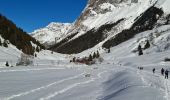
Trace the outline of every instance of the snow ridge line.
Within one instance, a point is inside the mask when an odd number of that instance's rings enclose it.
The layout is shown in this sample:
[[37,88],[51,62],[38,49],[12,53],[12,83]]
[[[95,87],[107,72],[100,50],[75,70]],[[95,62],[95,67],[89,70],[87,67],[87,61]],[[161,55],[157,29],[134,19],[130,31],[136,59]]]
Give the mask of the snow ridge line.
[[53,93],[46,97],[40,98],[40,100],[49,100],[56,96],[65,92],[71,89],[80,85],[82,85],[90,83],[96,80],[101,78],[101,75],[107,72],[108,71],[104,71],[102,72],[98,74],[97,73],[97,78],[93,78],[87,81],[82,82],[73,84],[59,91],[57,91]]
[[85,74],[83,73],[80,74],[72,77],[70,77],[65,79],[55,82],[52,83],[44,86],[38,87],[40,88],[32,89],[32,90],[21,93],[14,95],[13,95],[9,97],[5,98],[5,100],[9,100],[14,98],[23,96],[27,95],[31,93],[37,92],[41,90],[43,90],[57,84],[59,84],[65,81],[71,80],[79,77]]

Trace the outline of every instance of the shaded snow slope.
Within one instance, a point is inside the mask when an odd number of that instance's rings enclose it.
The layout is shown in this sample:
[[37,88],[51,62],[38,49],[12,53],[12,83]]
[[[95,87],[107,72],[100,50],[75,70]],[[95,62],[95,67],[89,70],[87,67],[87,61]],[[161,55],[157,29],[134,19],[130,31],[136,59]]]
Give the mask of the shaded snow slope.
[[[152,78],[153,80],[147,79],[147,75],[149,76],[150,74],[152,75],[152,73],[149,73],[149,75],[145,73],[138,71],[135,69],[123,68],[121,69],[125,69],[122,71],[118,71],[117,73],[113,73],[109,78],[109,80],[103,83],[104,87],[102,88],[104,89],[103,94],[99,100],[126,100],[128,97],[128,100],[156,100],[154,99],[161,100],[167,100],[162,96],[164,96],[163,89],[156,88],[155,84],[156,85],[160,86],[160,88],[165,88],[164,85],[164,81],[162,77],[161,79],[161,75],[159,80],[155,81],[154,79],[158,79],[154,76],[152,76]],[[153,82],[153,84],[149,84],[150,81]],[[160,82],[161,83],[158,83],[156,82]],[[149,81],[148,83],[146,82]],[[121,68],[121,66],[119,67]],[[145,79],[146,77],[146,81]]]

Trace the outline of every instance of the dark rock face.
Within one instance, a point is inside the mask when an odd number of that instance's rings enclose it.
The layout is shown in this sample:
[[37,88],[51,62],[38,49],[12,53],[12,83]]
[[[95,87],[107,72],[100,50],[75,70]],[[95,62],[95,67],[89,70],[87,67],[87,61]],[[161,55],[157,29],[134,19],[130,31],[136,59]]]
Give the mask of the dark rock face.
[[162,9],[157,8],[153,6],[151,7],[139,17],[135,20],[135,22],[131,28],[126,30],[124,30],[120,33],[116,35],[112,38],[104,43],[103,46],[103,47],[108,48],[118,45],[123,42],[124,42],[129,39],[136,35],[136,34],[144,31],[153,29],[155,24],[159,18],[159,17],[163,15],[164,11],[163,13]]
[[58,48],[66,43],[76,35],[79,33],[75,33],[73,34],[72,34],[68,36],[58,43],[54,45],[47,49],[51,50],[56,51],[56,48]]
[[64,39],[64,40],[52,47],[49,49],[60,53],[72,54],[73,53],[79,53],[83,51],[93,47],[105,39],[105,31],[109,31],[118,24],[125,19],[121,19],[116,22],[112,24],[107,24],[102,26],[97,30],[95,30],[93,29],[84,34],[77,38],[68,42],[68,40],[69,40],[78,33],[73,34],[73,36],[68,37]]

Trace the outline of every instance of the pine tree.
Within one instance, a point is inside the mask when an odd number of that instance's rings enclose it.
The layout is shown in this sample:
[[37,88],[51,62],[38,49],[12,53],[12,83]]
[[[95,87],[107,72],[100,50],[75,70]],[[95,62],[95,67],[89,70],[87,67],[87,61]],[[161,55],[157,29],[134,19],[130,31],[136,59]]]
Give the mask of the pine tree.
[[144,49],[148,49],[150,46],[149,40],[148,39],[145,45]]
[[7,41],[5,39],[3,45],[4,47],[8,47]]
[[139,55],[138,53],[139,56],[144,54],[143,53],[141,46],[140,44],[138,47],[138,51]]
[[36,49],[37,52],[40,52],[39,46],[37,46]]
[[34,56],[37,57],[37,54],[35,52]]
[[95,51],[93,54],[93,59],[97,58]]
[[9,67],[8,60],[5,65],[8,67]]
[[108,53],[110,53],[110,47],[108,50]]
[[100,56],[99,51],[97,51],[96,59],[97,58],[101,57]]
[[93,59],[91,54],[90,53],[88,60],[88,61],[92,61]]
[[73,59],[73,62],[77,61],[76,60],[75,56]]

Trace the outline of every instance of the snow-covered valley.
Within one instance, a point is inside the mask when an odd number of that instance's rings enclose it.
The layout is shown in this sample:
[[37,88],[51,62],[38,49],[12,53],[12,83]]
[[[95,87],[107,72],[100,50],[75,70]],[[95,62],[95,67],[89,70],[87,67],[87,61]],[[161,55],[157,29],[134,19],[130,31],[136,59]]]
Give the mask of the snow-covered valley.
[[[12,24],[5,24],[10,23],[4,16],[0,19],[4,24],[0,26],[0,100],[170,100],[170,80],[165,78],[165,76],[161,74],[161,68],[170,71],[170,13],[169,0],[93,0],[89,0],[87,6],[77,20],[73,23],[60,23],[52,22],[47,27],[36,30],[31,33],[34,38]],[[153,69],[155,69],[155,73],[153,73]]]
[[[51,51],[44,50],[37,54],[37,58],[34,58],[34,62],[33,65],[26,66],[22,66],[6,67],[5,62],[10,58],[9,64],[15,64],[20,56],[19,57],[20,51],[16,50],[13,46],[6,48],[0,47],[4,52],[1,52],[1,56],[0,79],[0,98],[3,100],[81,100],[128,100],[147,100],[170,100],[170,83],[169,79],[165,79],[161,74],[161,68],[170,70],[169,62],[164,62],[165,58],[169,57],[170,50],[166,50],[162,48],[163,51],[159,51],[152,45],[150,49],[144,51],[144,56],[138,56],[137,53],[132,52],[135,46],[139,44],[147,36],[153,32],[147,31],[135,36],[134,38],[115,47],[111,48],[111,53],[107,53],[101,49],[101,56],[105,60],[101,63],[98,63],[90,66],[82,64],[78,64],[70,63],[69,60],[74,56],[84,56],[90,53],[94,48],[75,55],[66,55],[55,53],[51,54]],[[157,45],[162,45],[163,42],[159,42],[167,40],[164,35],[164,39],[160,38],[163,35],[163,33],[157,38]],[[151,73],[153,68],[157,68],[155,74]],[[163,30],[167,30],[167,28],[161,28],[156,31]],[[143,67],[143,70],[139,70],[138,67]],[[17,54],[18,56],[10,55],[12,54]],[[168,30],[166,34],[170,32]],[[141,41],[137,40],[140,39]]]
[[[163,63],[161,59],[155,62],[156,56],[164,56],[159,54],[155,54],[155,56],[152,55],[140,57],[131,57],[124,59],[127,61],[121,61],[114,59],[106,60],[101,64],[94,65],[90,66],[80,65],[75,65],[71,64],[67,65],[54,64],[54,63],[47,65],[32,66],[22,67],[23,66],[10,68],[0,67],[0,75],[1,76],[0,81],[0,98],[3,100],[81,100],[128,100],[145,100],[169,100],[170,91],[169,93],[170,85],[170,81],[165,79],[160,73],[160,69],[163,68],[169,69],[169,63]],[[154,75],[152,72],[152,68],[156,67],[156,72]],[[140,70],[136,67],[143,66],[145,70]],[[90,77],[85,77],[86,74],[90,74]],[[163,55],[167,56],[170,52],[168,52]]]

